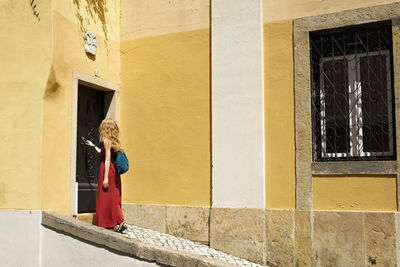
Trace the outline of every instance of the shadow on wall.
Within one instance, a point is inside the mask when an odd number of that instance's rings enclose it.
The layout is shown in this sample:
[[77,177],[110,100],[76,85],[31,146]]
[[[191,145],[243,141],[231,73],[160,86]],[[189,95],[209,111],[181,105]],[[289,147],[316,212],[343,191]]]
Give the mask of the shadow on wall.
[[37,19],[39,23],[40,21],[39,12],[37,10],[37,2],[36,4],[35,0],[30,0],[30,5],[32,9],[33,14]]
[[55,67],[51,66],[49,73],[48,79],[45,90],[44,95],[44,99],[50,98],[55,96],[57,92],[59,92],[60,85],[57,81],[57,80],[54,68]]
[[[90,16],[93,21],[100,21],[101,23],[105,39],[105,44],[108,40],[108,30],[107,28],[105,16],[108,11],[107,2],[107,0],[73,0],[73,3],[76,7],[76,13],[75,13],[77,20],[78,18],[80,28],[82,32],[86,32],[87,29],[85,29],[84,24],[84,19],[81,14],[80,12],[80,8],[84,6],[86,11]],[[86,2],[86,5],[85,5],[80,2]],[[91,23],[87,20],[85,21],[89,24]]]

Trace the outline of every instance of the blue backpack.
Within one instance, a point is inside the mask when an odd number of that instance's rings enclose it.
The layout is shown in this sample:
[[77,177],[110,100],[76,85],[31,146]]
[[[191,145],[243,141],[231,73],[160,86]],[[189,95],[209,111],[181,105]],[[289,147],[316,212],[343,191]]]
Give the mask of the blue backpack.
[[121,151],[118,151],[115,158],[114,165],[117,173],[121,175],[122,174],[123,174],[129,170],[129,162],[125,153]]

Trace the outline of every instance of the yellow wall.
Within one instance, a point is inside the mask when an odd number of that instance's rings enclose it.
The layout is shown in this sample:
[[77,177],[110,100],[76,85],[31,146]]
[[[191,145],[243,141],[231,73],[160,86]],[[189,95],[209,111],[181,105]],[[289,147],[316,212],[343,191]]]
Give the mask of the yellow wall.
[[[3,124],[0,133],[2,152],[0,158],[0,208],[52,209],[67,215],[70,211],[70,196],[72,69],[93,75],[97,68],[103,79],[119,84],[122,65],[121,110],[122,141],[133,163],[133,170],[123,177],[124,202],[207,206],[211,204],[210,148],[210,55],[209,0],[179,1],[135,0],[127,1],[95,0],[54,1],[35,0],[35,12],[27,1],[4,1],[0,3],[1,41],[1,56],[0,73],[3,94],[0,100],[0,118]],[[388,3],[397,1],[357,0],[322,1],[302,0],[279,1],[263,0],[265,89],[266,161],[266,208],[295,208],[295,171],[292,32],[292,19],[294,18]],[[317,209],[395,210],[396,183],[394,177],[314,177],[313,182],[313,206]],[[96,57],[88,57],[84,51],[83,33],[87,30],[94,32],[98,38],[98,52]],[[120,55],[120,37],[122,41]]]
[[0,10],[0,68],[1,93],[0,102],[0,119],[1,123],[0,132],[0,208],[19,209],[40,209],[40,183],[41,163],[40,159],[42,122],[42,98],[52,58],[52,32],[51,1],[35,0],[37,16],[35,16],[29,1],[0,1]]
[[156,0],[122,0],[121,3],[122,16],[121,21],[121,41],[136,39],[151,36],[157,36],[165,34],[180,32],[186,32],[199,29],[204,29],[209,27],[210,0],[193,0],[189,1],[175,0],[164,1]]
[[353,1],[345,0],[284,0],[286,1],[278,0],[263,0],[263,21],[268,22],[287,19],[291,19],[322,14],[332,13],[350,9],[353,9],[397,2],[396,0],[351,0]]
[[[1,3],[2,23],[2,48],[1,76],[4,87],[13,89],[5,91],[1,100],[1,115],[5,126],[0,133],[2,140],[2,164],[3,174],[0,178],[0,208],[51,209],[64,214],[70,214],[71,145],[71,141],[72,89],[72,71],[76,70],[92,75],[99,69],[101,79],[120,84],[121,67],[120,60],[120,2],[108,0],[36,1],[40,20],[35,16],[29,3],[11,2]],[[140,164],[123,181],[124,197],[133,202],[147,201],[191,205],[210,205],[210,165],[209,28],[209,2],[200,0],[189,3],[172,3],[169,9],[159,8],[146,9],[146,1],[141,2],[141,9],[153,12],[161,12],[157,24],[161,28],[156,30],[149,21],[137,27],[135,21],[128,27],[126,48],[139,46],[139,53],[127,52],[127,65],[134,63],[133,69],[128,68],[127,77],[139,68],[143,76],[126,86],[126,99],[121,102],[121,118],[127,123],[122,128],[123,143],[133,162],[143,160],[144,176]],[[89,56],[84,52],[84,31],[93,31],[98,39],[97,56]],[[154,82],[156,76],[162,77],[158,83],[162,97],[153,96]],[[143,120],[148,113],[141,113],[132,107],[155,110],[148,122]],[[126,1],[124,6],[129,10],[137,10],[140,1]],[[163,62],[161,67],[154,72],[151,67],[158,62]],[[134,41],[128,38],[140,36],[150,38]],[[142,62],[139,66],[135,60],[140,54]],[[175,20],[168,16],[169,12],[175,13]],[[136,105],[138,100],[137,93],[144,100]],[[158,168],[148,167],[159,161]],[[137,140],[147,140],[138,146]],[[18,161],[8,155],[18,155]],[[128,19],[137,20],[137,15]],[[165,16],[169,18],[168,22],[163,21]],[[152,125],[147,123],[155,118]],[[165,11],[167,15],[160,16]]]
[[[120,83],[119,22],[120,5],[118,1],[109,0],[105,1],[78,0],[74,1],[53,0],[53,21],[54,47],[53,59],[51,68],[48,72],[48,83],[46,90],[42,96],[44,100],[43,111],[43,143],[42,156],[43,160],[42,177],[42,209],[52,209],[60,213],[70,214],[70,189],[71,139],[72,91],[72,73],[74,69],[94,76],[96,68],[100,71],[100,78],[116,83]],[[84,49],[84,31],[91,31],[95,33],[98,39],[97,53],[95,57],[87,56]],[[92,9],[92,13],[87,12]]]
[[313,177],[313,208],[319,210],[361,210],[384,211],[397,211],[397,206],[396,181],[396,177],[382,177],[356,176],[350,177],[346,176],[340,177],[323,176],[321,177]]
[[[133,169],[123,176],[123,202],[136,203],[185,205],[192,206],[210,206],[210,123],[210,55],[208,19],[208,12],[203,15],[201,22],[208,28],[200,28],[189,31],[175,31],[183,28],[186,21],[181,18],[190,18],[190,11],[186,7],[186,3],[173,1],[168,5],[166,0],[165,12],[169,13],[168,20],[164,21],[162,15],[156,23],[152,22],[156,27],[163,28],[165,24],[169,25],[166,30],[161,28],[163,35],[157,30],[144,26],[131,32],[122,31],[121,54],[122,72],[121,95],[121,130],[123,144],[133,164]],[[129,9],[122,9],[122,29],[132,29],[126,26],[134,24],[131,20],[138,19],[131,15]],[[158,6],[154,4],[151,10],[144,10],[140,17],[157,18]],[[208,4],[208,1],[190,1],[194,6]],[[146,1],[134,1],[138,7],[142,7]],[[146,35],[146,37],[137,39],[136,37]]]
[[265,109],[266,179],[266,204],[266,208],[275,208],[286,209],[295,208],[295,156],[294,133],[294,111],[293,78],[292,28],[292,20],[286,20],[264,24],[264,80],[265,90],[264,95],[265,99],[264,103]]

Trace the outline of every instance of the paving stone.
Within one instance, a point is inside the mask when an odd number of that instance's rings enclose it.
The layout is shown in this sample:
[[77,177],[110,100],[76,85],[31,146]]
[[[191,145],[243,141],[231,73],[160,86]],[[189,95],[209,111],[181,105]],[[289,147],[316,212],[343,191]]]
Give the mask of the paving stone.
[[144,228],[137,226],[132,225],[128,225],[127,230],[123,234],[127,236],[138,240],[144,243],[153,244],[173,249],[192,253],[198,255],[227,262],[239,266],[243,266],[262,267],[262,265],[254,263],[244,259],[225,253],[221,252],[202,244],[167,234],[162,233],[149,229]]

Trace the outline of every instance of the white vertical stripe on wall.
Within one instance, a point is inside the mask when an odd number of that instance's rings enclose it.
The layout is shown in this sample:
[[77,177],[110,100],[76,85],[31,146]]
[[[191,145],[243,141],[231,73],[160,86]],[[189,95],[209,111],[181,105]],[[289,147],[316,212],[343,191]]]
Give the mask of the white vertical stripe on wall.
[[253,208],[265,208],[265,187],[264,132],[263,81],[263,70],[262,7],[262,0],[211,0],[211,6],[212,20],[211,24],[212,88],[212,162],[213,166],[212,177],[212,207],[219,207],[238,208],[242,207]]

